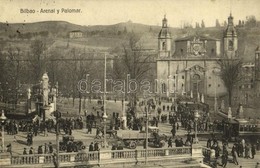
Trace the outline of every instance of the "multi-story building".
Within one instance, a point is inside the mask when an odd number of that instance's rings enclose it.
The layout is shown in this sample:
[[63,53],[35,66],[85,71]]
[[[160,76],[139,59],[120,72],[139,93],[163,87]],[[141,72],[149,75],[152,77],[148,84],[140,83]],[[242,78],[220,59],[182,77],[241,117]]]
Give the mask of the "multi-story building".
[[233,23],[233,18],[231,14],[228,18],[228,24],[223,36],[223,41],[212,37],[200,35],[189,36],[175,40],[175,51],[172,51],[171,46],[172,39],[167,24],[166,16],[162,21],[162,28],[158,37],[158,47],[157,72],[157,79],[161,82],[156,86],[162,96],[170,96],[175,94],[173,93],[185,93],[189,94],[193,93],[193,96],[202,95],[202,94],[213,97],[217,97],[226,94],[226,89],[219,75],[220,67],[218,61],[222,59],[230,59],[237,58],[237,54],[238,42],[236,30]]

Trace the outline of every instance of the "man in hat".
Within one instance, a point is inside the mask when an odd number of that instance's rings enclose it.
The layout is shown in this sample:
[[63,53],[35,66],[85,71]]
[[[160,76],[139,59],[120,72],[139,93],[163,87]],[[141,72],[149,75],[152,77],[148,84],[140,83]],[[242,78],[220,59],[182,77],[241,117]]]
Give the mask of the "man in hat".
[[95,142],[94,147],[94,151],[99,151],[100,150],[99,145],[99,143],[97,142]]
[[53,153],[53,147],[51,142],[49,142],[49,153]]
[[24,147],[23,155],[27,155],[26,147],[25,149]]
[[49,148],[47,144],[48,143],[45,143],[44,148],[44,152],[46,155],[49,151]]
[[29,151],[30,156],[32,153],[33,155],[33,147],[31,147]]
[[38,154],[43,154],[43,151],[42,146],[41,144],[38,148]]
[[89,150],[90,152],[94,151],[94,146],[92,141],[91,144],[89,146]]

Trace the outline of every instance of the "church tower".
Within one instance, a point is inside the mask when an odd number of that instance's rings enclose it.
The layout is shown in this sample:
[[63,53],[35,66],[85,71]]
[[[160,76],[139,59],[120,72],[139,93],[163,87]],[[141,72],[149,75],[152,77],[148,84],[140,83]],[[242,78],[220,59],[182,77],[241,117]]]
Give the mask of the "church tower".
[[237,54],[238,44],[237,34],[233,21],[233,17],[231,13],[230,16],[228,18],[228,24],[226,29],[224,33],[224,56],[228,57],[229,58],[234,58],[238,56]]
[[159,53],[158,53],[159,55],[157,56],[162,57],[170,57],[171,55],[171,39],[172,41],[171,35],[168,28],[166,16],[164,16],[164,19],[162,21],[162,28],[158,36],[158,47]]

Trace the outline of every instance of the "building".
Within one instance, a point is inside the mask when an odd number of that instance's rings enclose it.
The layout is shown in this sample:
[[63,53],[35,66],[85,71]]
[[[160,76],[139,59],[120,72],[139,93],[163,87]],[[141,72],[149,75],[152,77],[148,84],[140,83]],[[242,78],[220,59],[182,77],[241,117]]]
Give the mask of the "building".
[[259,106],[260,90],[260,62],[259,58],[260,54],[260,50],[258,46],[255,51],[255,58],[254,62],[250,62],[244,63],[242,64],[240,74],[241,72],[241,79],[239,83],[235,88],[236,90],[233,98],[236,105],[241,104],[245,107],[255,106]]
[[69,38],[82,38],[83,36],[83,32],[79,30],[75,30],[70,32],[69,33]]
[[252,62],[246,62],[248,63],[243,63],[240,71],[241,75],[241,80],[238,85],[238,87],[235,94],[234,95],[235,102],[237,102],[237,106],[239,103],[243,104],[244,107],[249,106],[250,102],[252,106],[252,104],[255,96],[254,88],[255,86],[255,64]]
[[255,78],[254,82],[255,80],[254,86],[255,84],[255,92],[257,97],[260,97],[260,48],[259,45],[256,49],[255,54],[255,72],[254,76],[255,74]]
[[230,14],[227,27],[223,34],[223,40],[217,39],[212,37],[200,35],[195,35],[177,39],[175,41],[175,51],[173,52],[171,48],[172,44],[171,34],[169,31],[166,16],[162,21],[162,27],[158,37],[158,48],[157,71],[157,80],[161,82],[156,86],[161,96],[165,96],[170,97],[176,94],[185,94],[190,95],[192,91],[193,96],[203,95],[213,97],[217,97],[226,94],[226,89],[219,75],[220,67],[218,61],[222,59],[230,59],[238,57],[237,53],[238,43],[236,30],[233,23],[233,16]]

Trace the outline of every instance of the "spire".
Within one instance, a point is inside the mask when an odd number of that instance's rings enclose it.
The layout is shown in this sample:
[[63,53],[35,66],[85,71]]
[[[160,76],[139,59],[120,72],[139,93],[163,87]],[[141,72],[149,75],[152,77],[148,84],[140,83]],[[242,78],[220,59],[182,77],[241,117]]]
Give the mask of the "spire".
[[230,15],[228,18],[228,23],[225,33],[226,38],[228,36],[234,36],[232,37],[237,36],[236,30],[233,22],[233,17],[231,12]]
[[163,28],[167,28],[167,22],[166,15],[165,13],[164,18],[162,21],[162,26]]
[[232,25],[233,27],[233,17],[231,12],[230,15],[228,18],[228,25]]

